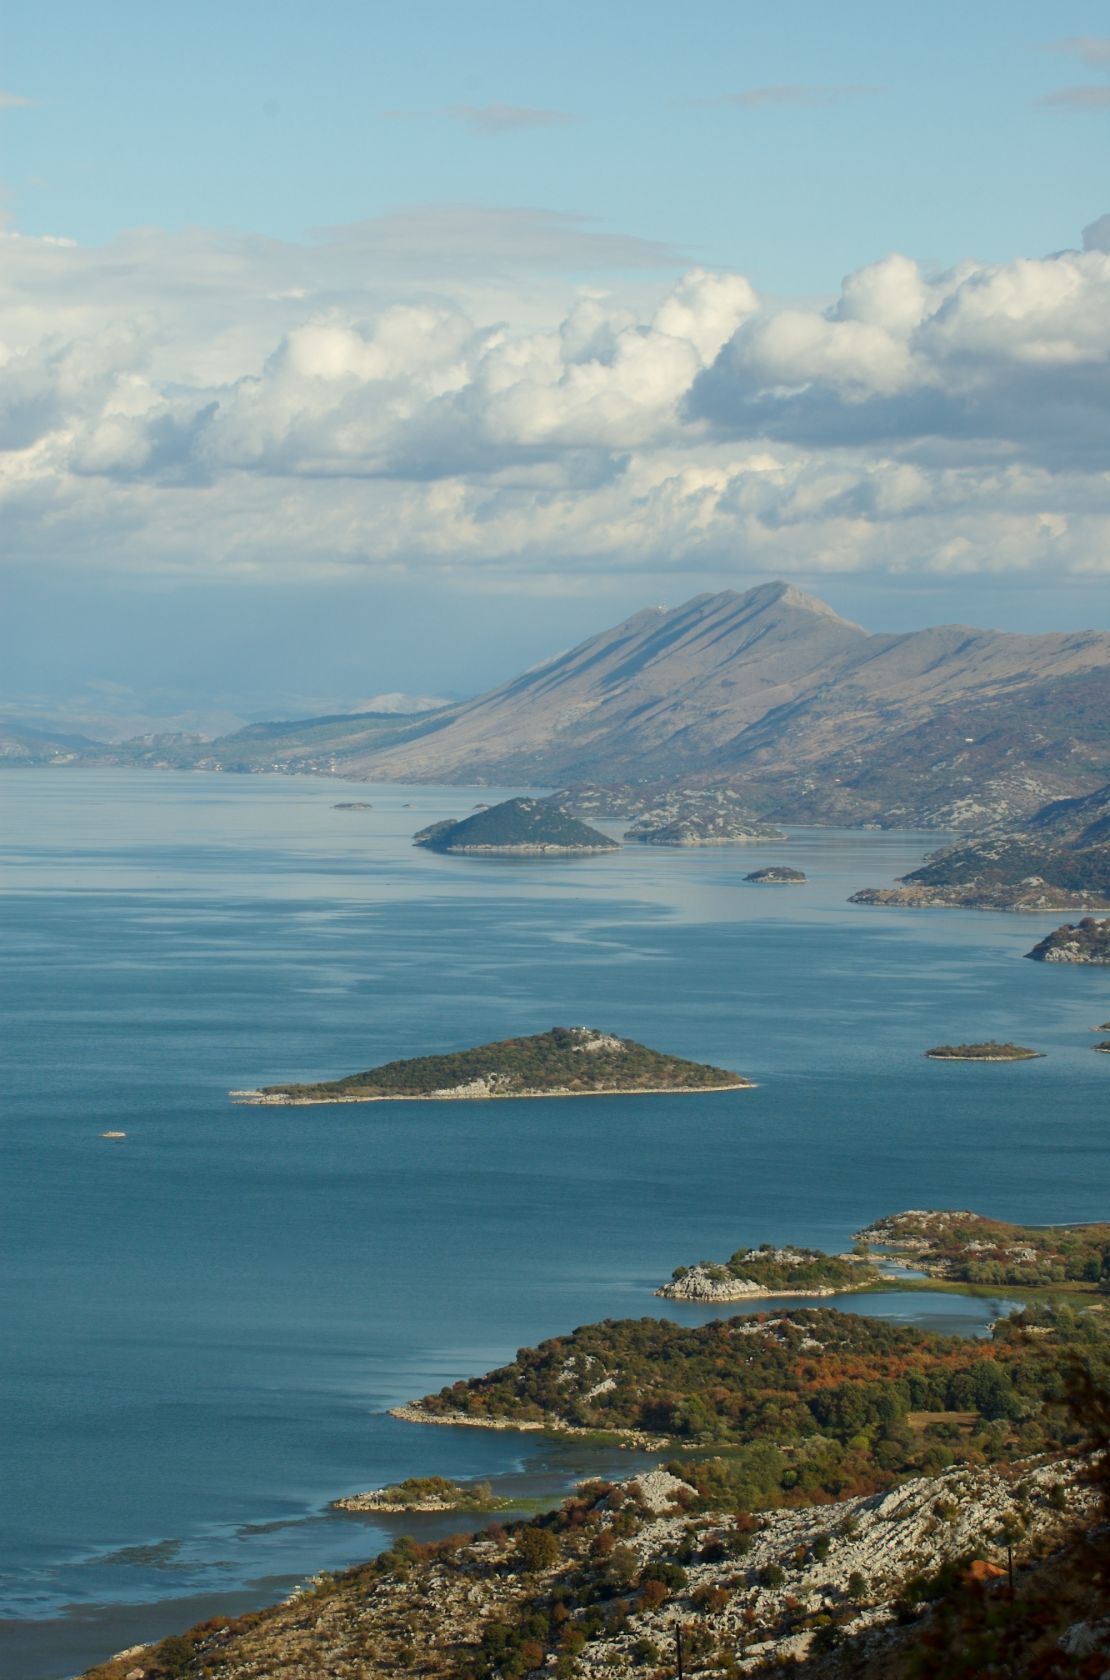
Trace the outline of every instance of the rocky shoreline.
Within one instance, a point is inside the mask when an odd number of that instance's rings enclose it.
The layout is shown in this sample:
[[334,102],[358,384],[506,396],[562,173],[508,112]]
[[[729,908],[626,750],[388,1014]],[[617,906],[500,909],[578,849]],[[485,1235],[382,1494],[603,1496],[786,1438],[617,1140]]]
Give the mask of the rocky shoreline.
[[234,1105],[279,1106],[313,1106],[349,1103],[398,1102],[428,1102],[474,1100],[536,1100],[548,1098],[573,1098],[640,1095],[682,1095],[756,1089],[756,1081],[738,1078],[731,1084],[651,1087],[634,1086],[587,1090],[570,1089],[501,1091],[461,1087],[420,1094],[294,1096],[260,1090],[231,1090],[228,1094]]
[[516,1431],[572,1437],[597,1437],[604,1434],[619,1440],[620,1445],[649,1451],[664,1450],[670,1443],[670,1438],[633,1429],[616,1429],[608,1431],[565,1423],[555,1418],[540,1420],[529,1419],[523,1420],[495,1416],[477,1417],[471,1414],[455,1411],[435,1413],[426,1410],[417,1402],[409,1402],[389,1409],[388,1415],[405,1422],[451,1427],[467,1427],[495,1431]]

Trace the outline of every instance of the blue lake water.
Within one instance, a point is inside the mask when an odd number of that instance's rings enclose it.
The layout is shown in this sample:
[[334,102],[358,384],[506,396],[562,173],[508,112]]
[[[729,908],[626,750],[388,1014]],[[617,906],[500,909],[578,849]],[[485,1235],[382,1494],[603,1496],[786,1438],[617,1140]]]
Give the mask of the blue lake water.
[[[1021,1220],[1105,1219],[1110,1201],[1110,1059],[1091,1054],[1091,1027],[1110,1017],[1110,972],[1026,963],[1021,955],[1061,917],[869,910],[844,903],[857,886],[888,883],[938,843],[937,836],[798,830],[787,845],[664,851],[644,847],[584,860],[454,860],[411,848],[411,831],[499,791],[357,787],[329,781],[104,771],[4,772],[0,780],[0,1083],[2,1118],[0,1346],[0,1677],[54,1677],[206,1615],[271,1600],[307,1573],[365,1557],[389,1540],[387,1524],[328,1513],[333,1496],[417,1472],[495,1478],[525,1495],[631,1459],[513,1435],[407,1426],[383,1415],[387,1406],[504,1361],[520,1346],[595,1318],[665,1312],[690,1323],[714,1314],[652,1299],[673,1266],[768,1239],[840,1248],[861,1223],[908,1206],[965,1206]],[[698,1096],[269,1109],[231,1106],[228,1088],[341,1073],[391,1058],[543,1029],[584,1022],[751,1074],[759,1089]],[[894,1294],[855,1299],[852,1308],[976,1333],[995,1310],[990,1302]],[[1049,1052],[1044,1060],[1013,1066],[928,1063],[921,1051],[942,1040],[1010,1036]],[[811,877],[804,889],[752,887],[741,876],[785,857]],[[371,799],[368,813],[333,810],[342,797]]]

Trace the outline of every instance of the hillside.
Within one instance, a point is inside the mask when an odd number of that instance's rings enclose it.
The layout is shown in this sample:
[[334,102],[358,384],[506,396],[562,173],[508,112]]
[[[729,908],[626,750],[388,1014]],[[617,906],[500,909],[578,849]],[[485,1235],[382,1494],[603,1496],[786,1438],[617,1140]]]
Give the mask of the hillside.
[[1082,798],[1050,801],[1018,825],[1000,828],[940,851],[890,889],[863,889],[850,902],[925,907],[962,907],[1021,910],[1110,908],[1110,785]]
[[[96,1680],[319,1680],[359,1680],[414,1673],[440,1680],[519,1680],[538,1672],[569,1680],[634,1672],[667,1678],[680,1667],[720,1680],[790,1668],[826,1680],[966,1680],[969,1673],[1091,1678],[1105,1671],[1107,1592],[1107,1340],[1091,1316],[1023,1314],[997,1325],[991,1345],[814,1309],[684,1329],[652,1320],[601,1323],[522,1351],[508,1368],[443,1391],[448,1408],[469,1397],[521,1415],[658,1417],[680,1437],[738,1442],[715,1454],[699,1452],[617,1482],[584,1481],[560,1508],[527,1521],[426,1542],[403,1537],[376,1558],[336,1577],[322,1573],[274,1608],[211,1620],[153,1645],[131,1648],[91,1672]],[[1089,1374],[1059,1403],[1079,1359]]]
[[317,1103],[404,1099],[463,1099],[501,1097],[558,1096],[669,1091],[700,1091],[747,1087],[752,1083],[734,1072],[655,1051],[639,1043],[585,1027],[555,1027],[546,1033],[501,1041],[458,1052],[395,1061],[336,1080],[305,1084],[290,1083],[231,1093],[241,1103]]
[[455,854],[532,855],[554,853],[595,853],[619,849],[619,843],[572,815],[550,800],[522,797],[481,809],[460,821],[440,821],[415,834],[413,843],[440,852]]
[[737,788],[755,816],[779,820],[973,831],[1030,815],[1051,801],[1084,797],[1110,780],[1110,634],[1088,631],[1028,636],[950,625],[901,634],[869,633],[792,586],[778,581],[751,590],[700,595],[675,608],[649,608],[475,698],[413,715],[359,714],[253,726],[210,742],[172,735],[77,751],[74,761],[176,766],[254,772],[340,773],[353,779],[551,785],[612,783]]
[[473,782],[692,781],[738,785],[756,813],[777,818],[973,828],[1003,816],[1023,815],[1060,796],[1084,794],[1110,776],[1110,635],[1091,632],[1028,636],[950,626],[899,635],[870,634],[789,585],[775,582],[750,591],[702,595],[674,609],[650,608],[473,700],[412,722],[389,740],[332,742],[345,774],[370,778]]

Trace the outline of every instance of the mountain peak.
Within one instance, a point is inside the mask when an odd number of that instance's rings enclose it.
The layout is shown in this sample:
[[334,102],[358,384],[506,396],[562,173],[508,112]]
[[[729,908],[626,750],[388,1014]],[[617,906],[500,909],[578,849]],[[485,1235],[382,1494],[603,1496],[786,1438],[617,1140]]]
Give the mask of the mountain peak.
[[793,584],[783,579],[777,579],[756,587],[737,597],[744,605],[759,609],[779,605],[797,611],[802,611],[858,629],[862,627],[844,618],[822,600],[803,591]]

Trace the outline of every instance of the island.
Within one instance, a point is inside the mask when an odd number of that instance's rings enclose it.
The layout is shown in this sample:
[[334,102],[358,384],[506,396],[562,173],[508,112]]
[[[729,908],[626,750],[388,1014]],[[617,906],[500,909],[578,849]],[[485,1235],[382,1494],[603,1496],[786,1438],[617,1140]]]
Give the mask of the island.
[[507,1508],[510,1502],[494,1496],[490,1484],[486,1482],[464,1484],[438,1476],[407,1478],[398,1484],[391,1484],[379,1489],[339,1498],[331,1502],[331,1508],[355,1513],[400,1514],[404,1513],[491,1512]]
[[749,873],[743,877],[745,881],[758,884],[806,884],[807,878],[804,872],[787,866],[769,866]]
[[878,1220],[855,1235],[857,1243],[911,1259],[914,1268],[936,1278],[957,1283],[1041,1287],[1063,1284],[1110,1288],[1110,1222],[1039,1227],[1021,1225],[986,1217],[967,1210],[910,1210]]
[[957,1045],[941,1045],[928,1050],[924,1054],[928,1059],[943,1060],[959,1060],[989,1062],[1009,1062],[1043,1058],[1044,1053],[1009,1042],[984,1041]]
[[656,1297],[698,1302],[723,1302],[766,1296],[822,1297],[870,1287],[883,1281],[877,1269],[853,1254],[831,1256],[817,1250],[763,1244],[757,1248],[738,1249],[726,1263],[701,1262],[691,1267],[677,1266],[670,1281],[654,1291]]
[[430,825],[414,834],[414,844],[434,851],[455,855],[520,856],[551,855],[582,855],[609,852],[619,849],[619,843],[547,800],[522,797],[479,809],[460,821],[445,820]]
[[331,807],[335,810],[348,811],[368,811],[373,809],[372,804],[364,801],[345,801],[336,803]]
[[1104,1041],[1093,1046],[1093,1048],[1096,1052],[1103,1053],[1110,1053],[1110,1041]]
[[332,1081],[283,1084],[230,1093],[237,1103],[298,1105],[374,1101],[561,1097],[699,1092],[751,1088],[754,1082],[728,1070],[652,1050],[638,1042],[584,1026],[554,1027],[545,1033],[499,1041],[462,1051],[395,1061]]
[[1110,918],[1085,917],[1076,924],[1065,924],[1057,928],[1025,954],[1029,959],[1050,963],[1070,963],[1094,965],[1110,965]]

